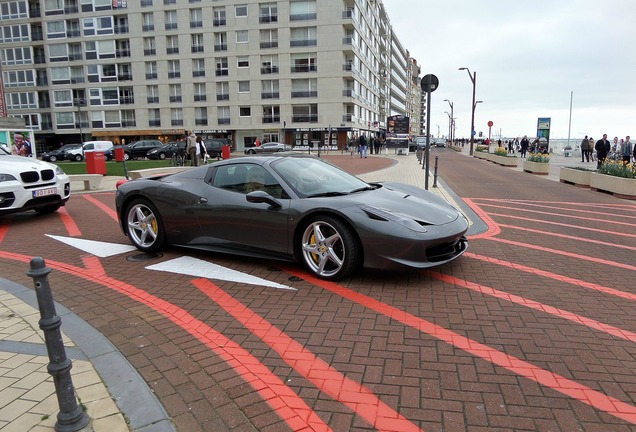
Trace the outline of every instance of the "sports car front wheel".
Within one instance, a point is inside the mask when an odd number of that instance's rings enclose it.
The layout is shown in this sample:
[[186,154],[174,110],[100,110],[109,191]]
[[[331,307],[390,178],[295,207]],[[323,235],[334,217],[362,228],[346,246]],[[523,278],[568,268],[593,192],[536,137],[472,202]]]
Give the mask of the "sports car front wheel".
[[307,268],[318,277],[329,280],[337,280],[348,276],[358,268],[362,255],[355,237],[350,228],[338,219],[328,216],[319,216],[311,219],[306,226],[301,237],[301,253],[302,259]]
[[145,199],[139,199],[134,201],[128,206],[125,214],[129,239],[134,246],[143,251],[150,252],[155,252],[163,248],[165,241],[165,236],[162,223],[161,218],[155,206]]

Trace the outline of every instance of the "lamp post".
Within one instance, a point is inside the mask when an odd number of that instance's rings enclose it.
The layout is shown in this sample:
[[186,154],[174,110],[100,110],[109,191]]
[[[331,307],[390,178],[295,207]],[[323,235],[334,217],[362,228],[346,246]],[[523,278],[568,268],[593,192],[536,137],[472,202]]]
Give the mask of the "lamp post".
[[451,146],[454,142],[454,115],[454,111],[453,102],[447,99],[443,100],[447,102],[448,102],[451,109],[450,117],[451,119],[450,133],[449,136],[451,142]]
[[451,139],[452,129],[452,115],[448,112],[446,111],[445,113],[448,115],[449,119],[448,139],[449,141],[450,139],[452,144],[452,137]]
[[467,67],[462,67],[458,70],[466,70],[469,76],[473,86],[472,99],[471,125],[470,148],[470,156],[474,155],[474,135],[475,131],[474,126],[474,121],[476,102],[475,103],[476,81],[476,70],[472,75],[470,71]]

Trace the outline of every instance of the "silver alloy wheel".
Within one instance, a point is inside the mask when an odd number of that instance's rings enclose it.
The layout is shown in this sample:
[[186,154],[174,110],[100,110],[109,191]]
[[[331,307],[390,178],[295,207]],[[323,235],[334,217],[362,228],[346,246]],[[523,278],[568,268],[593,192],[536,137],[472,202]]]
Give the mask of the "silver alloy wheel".
[[49,161],[52,162],[56,162],[57,160],[57,158],[53,155],[52,154],[49,158]]
[[312,272],[321,277],[328,278],[336,276],[342,269],[346,258],[347,252],[345,243],[339,231],[330,224],[321,220],[316,220],[305,228],[302,238],[302,255],[305,262]]
[[160,224],[154,212],[146,205],[142,203],[136,203],[128,209],[127,216],[128,233],[130,238],[136,246],[142,249],[151,249],[155,244],[159,235]]

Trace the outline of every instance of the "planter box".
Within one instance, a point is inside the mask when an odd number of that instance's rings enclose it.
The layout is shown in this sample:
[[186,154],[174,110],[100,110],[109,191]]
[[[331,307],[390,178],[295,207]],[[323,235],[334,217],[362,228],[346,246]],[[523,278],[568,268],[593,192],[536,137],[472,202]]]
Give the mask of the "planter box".
[[475,151],[473,157],[480,159],[483,159],[488,160],[488,153],[483,152],[479,152]]
[[603,174],[593,173],[591,175],[590,185],[591,189],[611,193],[618,198],[631,199],[636,199],[636,179],[632,179],[613,176]]
[[523,167],[523,171],[535,174],[542,175],[548,175],[550,170],[550,163],[540,162],[532,162],[524,159]]
[[572,184],[578,187],[590,187],[591,176],[594,172],[563,167],[560,170],[560,182]]
[[518,158],[514,157],[502,156],[494,154],[490,154],[490,160],[495,163],[506,167],[517,167],[518,163]]

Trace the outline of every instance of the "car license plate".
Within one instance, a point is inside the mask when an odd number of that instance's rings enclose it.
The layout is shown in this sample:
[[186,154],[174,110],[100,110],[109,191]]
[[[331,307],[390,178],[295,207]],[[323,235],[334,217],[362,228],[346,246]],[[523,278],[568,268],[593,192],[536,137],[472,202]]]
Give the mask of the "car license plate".
[[57,194],[57,189],[55,188],[50,188],[46,189],[36,190],[32,191],[33,197],[34,198],[44,197],[45,196]]

